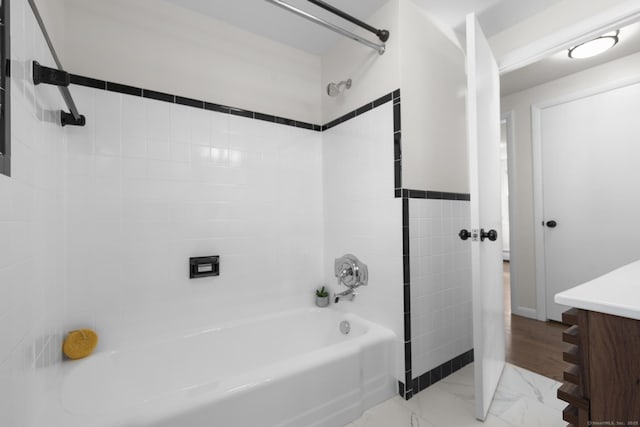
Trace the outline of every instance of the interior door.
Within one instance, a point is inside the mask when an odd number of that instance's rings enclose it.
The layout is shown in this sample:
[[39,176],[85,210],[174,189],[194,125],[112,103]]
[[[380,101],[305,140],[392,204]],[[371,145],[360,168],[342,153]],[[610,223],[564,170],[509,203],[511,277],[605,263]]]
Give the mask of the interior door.
[[[501,240],[495,231],[501,229],[501,211],[499,71],[491,50],[474,14],[469,14],[466,19],[468,92],[467,97],[467,118],[469,165],[470,177],[471,211],[473,312],[473,330],[475,377],[475,416],[481,420],[485,419],[497,387],[505,362],[504,323],[504,292],[502,280],[502,249]],[[496,233],[491,236],[490,230]]]
[[640,217],[640,177],[638,136],[640,132],[640,82],[549,106],[540,110],[540,140],[542,151],[543,216],[539,223],[544,237],[544,251],[547,318],[560,321],[562,311],[568,308],[552,301],[555,294],[580,284],[640,258],[639,232],[637,224]]

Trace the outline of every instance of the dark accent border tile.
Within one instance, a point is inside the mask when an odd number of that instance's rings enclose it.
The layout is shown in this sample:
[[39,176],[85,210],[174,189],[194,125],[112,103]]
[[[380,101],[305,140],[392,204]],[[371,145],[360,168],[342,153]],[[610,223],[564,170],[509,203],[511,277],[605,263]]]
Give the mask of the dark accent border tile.
[[410,302],[410,284],[406,283],[404,284],[403,284],[404,304],[404,313],[409,313],[410,315],[410,307],[411,309]]
[[126,85],[110,82],[106,82],[106,90],[109,91],[121,93],[129,95],[138,96],[142,96],[143,91],[142,89]]
[[408,191],[409,193],[409,198],[424,199],[426,199],[427,193],[426,191],[420,190],[413,190],[409,189]]
[[204,107],[204,101],[201,101],[189,98],[179,96],[175,96],[175,103],[177,104],[198,108],[203,109]]
[[402,397],[404,398],[405,394],[405,387],[403,382],[399,381],[398,382],[398,394]]
[[410,256],[410,248],[409,231],[409,227],[403,227],[403,256],[407,257],[408,259]]
[[222,105],[214,103],[205,102],[204,108],[207,110],[219,112],[229,114],[229,107]]
[[275,117],[275,121],[276,123],[290,126],[295,126],[296,123],[295,120],[279,117]]
[[394,104],[393,109],[393,115],[394,129],[393,127],[394,132],[397,132],[401,130],[401,117],[400,104],[398,103],[399,104]]
[[404,283],[410,284],[410,266],[409,255],[405,255],[407,256],[403,256],[403,277]]
[[340,123],[346,122],[347,121],[351,119],[356,117],[356,111],[354,110],[342,116],[338,119]]
[[419,391],[419,378],[416,378],[412,380],[411,385],[411,390],[412,394],[417,394]]
[[383,104],[392,100],[392,93],[389,93],[373,101],[373,108],[375,108]]
[[255,112],[254,114],[254,118],[256,119],[275,123],[275,116],[267,114],[259,113],[260,112]]
[[357,116],[362,114],[373,109],[373,103],[369,103],[355,110],[355,115]]
[[421,391],[430,386],[431,385],[431,381],[430,372],[427,372],[418,377],[419,381],[419,386],[418,390]]
[[445,362],[441,365],[442,375],[443,379],[444,378],[448,376],[452,373],[452,363],[450,359],[449,361]]
[[295,127],[302,128],[309,130],[314,130],[314,125],[310,123],[296,121],[295,123]]
[[[406,341],[410,341],[411,339],[411,316],[410,312],[405,312],[404,315],[404,340]],[[411,352],[411,348],[410,346],[410,350]]]
[[[238,108],[230,107],[229,109],[229,113],[233,115],[240,116],[248,118],[254,118],[254,113],[251,111]],[[294,124],[290,125],[293,126],[293,125]]]
[[[409,371],[413,368],[411,367],[412,361],[411,346],[411,342],[409,341],[404,343],[404,352],[405,352],[404,356],[405,366],[405,370]],[[410,383],[410,380],[406,382],[406,383]]]
[[402,169],[401,160],[394,160],[394,188],[401,188],[402,186]]
[[394,160],[398,161],[401,160],[402,156],[401,133],[399,130],[398,132],[394,133]]
[[442,379],[442,374],[441,365],[440,365],[430,371],[431,380],[432,384],[436,383]]
[[404,381],[405,387],[405,394],[411,388],[412,384],[412,372],[410,369],[407,371],[405,371],[405,383]]
[[[229,114],[281,124],[321,132],[340,124],[394,99],[399,100],[400,88],[345,114],[342,116],[323,125],[304,122],[274,116],[234,107],[227,106],[172,94],[105,81],[79,75],[71,74],[71,83],[103,90],[107,90],[172,103]],[[396,118],[394,108],[394,124]]]
[[[467,365],[473,362],[473,349],[471,349],[464,353],[463,353],[452,359],[447,361],[433,369],[419,376],[419,388],[413,388],[413,393],[414,395],[443,379]],[[414,385],[414,381],[405,381]]]
[[409,199],[407,198],[403,198],[402,203],[402,227],[407,228],[409,227]]
[[330,129],[341,123],[340,120],[340,118],[336,119],[335,119],[324,125],[323,126],[323,131]]
[[403,195],[406,191],[408,198],[421,199],[453,200],[458,201],[470,201],[470,194],[466,193],[455,193],[426,190],[402,189]]
[[144,89],[142,93],[143,97],[160,101],[175,103],[175,96],[170,94],[165,93],[151,90]]
[[107,82],[102,80],[95,79],[78,75],[70,74],[70,83],[72,84],[89,87],[99,89],[106,90]]
[[394,197],[397,198],[401,198],[402,196],[402,189],[398,188],[397,187],[394,191]]

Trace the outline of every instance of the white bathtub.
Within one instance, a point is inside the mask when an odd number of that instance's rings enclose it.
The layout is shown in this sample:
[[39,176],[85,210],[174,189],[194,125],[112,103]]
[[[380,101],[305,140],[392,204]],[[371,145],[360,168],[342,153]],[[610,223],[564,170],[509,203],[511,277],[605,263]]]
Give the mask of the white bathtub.
[[[140,342],[135,345],[113,351],[97,353],[86,359],[65,362],[58,404],[44,413],[49,427],[143,427],[196,427],[341,426],[359,417],[362,411],[394,395],[396,384],[394,377],[394,349],[395,335],[389,330],[353,315],[327,309],[310,309],[299,309],[230,324],[160,342]],[[346,336],[339,331],[339,323],[346,319],[351,325],[351,332]]]

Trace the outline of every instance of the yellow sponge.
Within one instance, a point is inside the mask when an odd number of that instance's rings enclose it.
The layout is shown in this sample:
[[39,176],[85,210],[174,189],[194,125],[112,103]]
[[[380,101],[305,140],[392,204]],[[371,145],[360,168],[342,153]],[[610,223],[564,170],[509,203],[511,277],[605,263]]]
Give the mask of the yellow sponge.
[[78,359],[86,357],[90,355],[97,345],[98,339],[96,332],[90,329],[80,329],[68,333],[68,335],[63,344],[63,353],[70,359]]

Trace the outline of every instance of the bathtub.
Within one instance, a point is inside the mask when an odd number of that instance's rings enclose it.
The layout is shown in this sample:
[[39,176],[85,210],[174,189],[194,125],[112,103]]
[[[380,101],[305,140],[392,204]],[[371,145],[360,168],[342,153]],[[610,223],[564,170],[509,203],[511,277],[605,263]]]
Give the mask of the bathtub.
[[[351,314],[345,314],[331,309],[303,308],[212,327],[198,332],[153,342],[140,342],[115,350],[97,353],[83,360],[64,362],[57,404],[45,411],[46,425],[58,427],[177,427],[196,427],[341,426],[359,417],[364,410],[394,395],[396,382],[394,378],[395,335],[389,330]],[[348,321],[350,328],[348,335],[340,331],[341,321]]]

